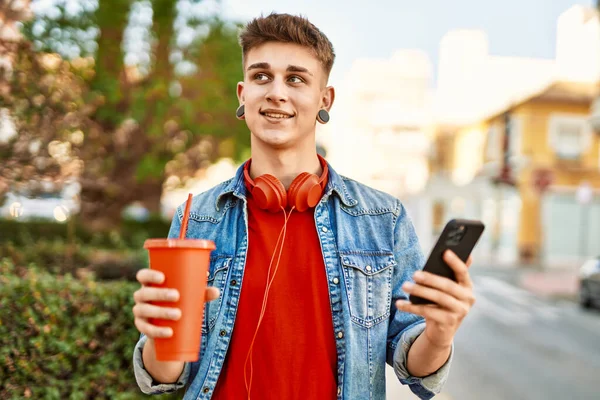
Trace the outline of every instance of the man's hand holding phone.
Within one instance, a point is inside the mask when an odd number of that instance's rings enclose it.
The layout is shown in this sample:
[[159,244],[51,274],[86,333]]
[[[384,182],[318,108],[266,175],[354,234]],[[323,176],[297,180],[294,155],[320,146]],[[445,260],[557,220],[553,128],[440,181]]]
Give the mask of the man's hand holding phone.
[[453,271],[457,281],[424,271],[418,271],[413,275],[414,282],[405,282],[402,287],[405,292],[433,302],[435,304],[413,304],[409,301],[400,300],[396,301],[396,307],[401,311],[423,316],[426,321],[425,336],[432,346],[445,347],[450,346],[457,330],[475,302],[475,297],[473,291],[473,285],[468,269],[473,261],[471,255],[465,264],[452,250],[446,250],[443,255],[443,260]]

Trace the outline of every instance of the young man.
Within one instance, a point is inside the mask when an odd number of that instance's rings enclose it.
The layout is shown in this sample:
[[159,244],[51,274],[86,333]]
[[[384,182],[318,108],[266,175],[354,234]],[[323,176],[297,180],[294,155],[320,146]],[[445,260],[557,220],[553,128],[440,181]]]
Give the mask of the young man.
[[[274,14],[251,21],[239,36],[243,52],[244,81],[237,88],[240,105],[236,115],[247,123],[251,136],[251,159],[239,168],[234,178],[194,197],[187,237],[213,240],[217,246],[211,257],[199,362],[189,363],[156,361],[152,339],[172,335],[170,329],[149,325],[148,318],[179,319],[180,310],[150,306],[148,301],[176,299],[179,293],[144,286],[164,279],[159,272],[146,269],[137,273],[142,288],[135,293],[134,322],[142,335],[134,351],[134,368],[139,387],[146,393],[162,393],[186,387],[185,399],[385,399],[385,363],[392,365],[399,379],[423,400],[439,393],[448,375],[454,334],[474,302],[467,266],[449,251],[444,258],[455,271],[459,283],[419,271],[424,262],[411,221],[398,199],[341,176],[316,153],[315,136],[316,122],[326,123],[336,93],[327,83],[335,56],[329,39],[306,19],[285,14]],[[409,293],[433,300],[436,306],[417,306],[406,302]],[[183,210],[178,207],[168,237],[178,236]]]

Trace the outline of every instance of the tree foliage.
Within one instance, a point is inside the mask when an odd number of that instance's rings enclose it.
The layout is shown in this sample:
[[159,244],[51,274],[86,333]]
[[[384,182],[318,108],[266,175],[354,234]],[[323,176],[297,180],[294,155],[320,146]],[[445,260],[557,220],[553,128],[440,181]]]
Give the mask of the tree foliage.
[[100,228],[115,225],[124,207],[136,200],[152,211],[158,211],[163,184],[168,175],[177,175],[183,180],[220,157],[243,158],[247,151],[249,138],[245,125],[235,119],[236,98],[235,85],[241,77],[241,53],[237,40],[238,25],[224,22],[210,12],[192,13],[199,6],[188,0],[154,0],[150,1],[108,0],[75,2],[79,6],[72,6],[70,0],[56,0],[53,12],[39,13],[22,26],[26,39],[14,45],[12,74],[4,74],[7,90],[1,91],[0,108],[8,108],[17,133],[9,141],[0,144],[0,156],[7,167],[0,170],[12,190],[31,188],[31,183],[49,181],[59,184],[70,178],[76,178],[81,186],[81,217]]

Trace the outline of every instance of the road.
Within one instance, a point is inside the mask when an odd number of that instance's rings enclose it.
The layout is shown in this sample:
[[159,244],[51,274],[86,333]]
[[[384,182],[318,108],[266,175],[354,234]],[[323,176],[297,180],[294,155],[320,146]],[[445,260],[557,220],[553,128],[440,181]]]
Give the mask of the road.
[[[600,312],[582,310],[574,302],[539,297],[516,286],[514,276],[510,271],[480,270],[474,269],[472,273],[477,299],[476,305],[463,323],[455,340],[455,357],[449,379],[442,393],[434,398],[438,400],[555,400],[573,399],[582,400],[600,400]],[[416,399],[410,390],[397,382],[392,369],[388,367],[388,399]]]

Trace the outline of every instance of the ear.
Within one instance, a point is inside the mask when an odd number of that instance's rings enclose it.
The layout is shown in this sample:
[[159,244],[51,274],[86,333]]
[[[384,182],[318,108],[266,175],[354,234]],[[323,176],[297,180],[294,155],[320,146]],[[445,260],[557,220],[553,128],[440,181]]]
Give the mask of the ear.
[[319,108],[321,109],[323,108],[327,110],[329,112],[332,106],[335,99],[335,90],[333,86],[329,86],[324,89],[324,90],[322,94],[321,103]]
[[237,85],[237,95],[240,106],[242,104],[244,104],[245,100],[243,93],[244,87],[244,82],[238,82]]

